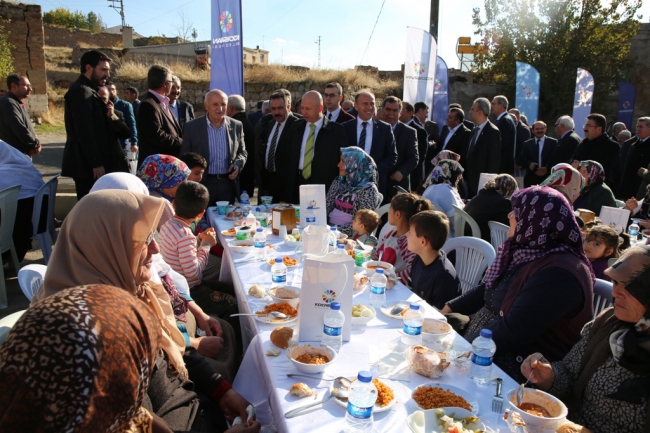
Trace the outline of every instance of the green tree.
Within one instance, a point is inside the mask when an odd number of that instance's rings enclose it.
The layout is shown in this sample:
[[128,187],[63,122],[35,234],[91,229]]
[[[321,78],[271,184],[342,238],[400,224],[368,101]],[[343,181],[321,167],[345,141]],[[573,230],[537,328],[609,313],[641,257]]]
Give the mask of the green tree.
[[88,30],[89,30],[93,33],[98,33],[103,30],[104,26],[101,15],[98,15],[91,11],[87,15],[86,21],[88,26]]
[[4,78],[13,72],[13,58],[11,54],[11,50],[15,48],[13,44],[9,43],[8,36],[9,34],[1,24],[4,21],[0,20],[0,77]]
[[[519,0],[515,2],[507,0],[485,0],[485,19],[478,8],[474,9],[473,22],[477,29],[474,33],[481,37],[485,49],[475,55],[477,77],[484,81],[515,85],[516,61],[527,62],[540,72],[540,118],[552,121],[559,115],[572,113],[577,68],[582,67],[594,76],[595,88],[593,112],[603,112],[607,95],[617,88],[618,81],[628,79],[637,60],[630,57],[630,46],[629,39],[637,33],[641,16],[636,16],[642,0],[615,0],[601,4],[601,0]],[[578,124],[584,119],[575,119]]]
[[82,12],[78,10],[74,12],[66,8],[60,7],[43,14],[43,23],[51,25],[60,26],[72,30],[81,30],[79,29],[89,30],[94,33],[101,32],[103,25],[101,16],[91,11],[86,15]]

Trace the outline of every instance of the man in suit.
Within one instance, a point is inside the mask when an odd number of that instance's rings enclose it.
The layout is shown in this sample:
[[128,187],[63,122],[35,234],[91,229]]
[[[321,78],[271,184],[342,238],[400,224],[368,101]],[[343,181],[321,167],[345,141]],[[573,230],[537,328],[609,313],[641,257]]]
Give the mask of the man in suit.
[[[440,138],[439,145],[440,151],[444,150],[448,150],[458,154],[462,157],[459,162],[464,167],[467,156],[467,151],[472,132],[464,125],[464,120],[465,116],[463,110],[459,108],[450,108],[448,114],[445,127]],[[427,157],[427,173],[433,168],[430,161],[438,152],[434,154],[430,154],[431,158]]]
[[516,108],[511,108],[508,112],[511,116],[516,125],[516,137],[515,160],[515,170],[518,171],[522,168],[518,164],[519,156],[523,148],[523,143],[531,138],[531,132],[529,128],[521,121],[521,115],[520,111]]
[[354,102],[350,100],[344,100],[341,105],[342,109],[351,115],[356,118],[357,114],[358,115],[357,111],[354,106]]
[[[429,141],[429,136],[417,117],[415,117],[415,110],[413,104],[406,101],[402,101],[402,107],[399,119],[402,123],[415,129],[418,143],[418,155],[427,155],[433,146]],[[411,174],[411,183],[414,189],[415,189],[424,181],[426,165],[423,158],[419,158],[418,164]]]
[[507,110],[508,106],[508,101],[506,97],[502,95],[495,96],[491,103],[491,108],[492,112],[497,118],[496,125],[500,132],[501,136],[501,147],[502,151],[501,162],[499,173],[514,174],[516,142],[516,126],[513,120],[508,114]]
[[139,149],[138,166],[140,166],[146,157],[156,154],[165,154],[177,157],[180,153],[182,141],[182,133],[180,125],[175,116],[170,112],[168,96],[173,83],[171,70],[161,65],[154,65],[149,68],[147,80],[149,89],[145,97],[141,102],[137,117],[137,126],[139,134]]
[[417,188],[418,185],[410,185],[410,174],[416,168],[419,159],[417,137],[416,130],[400,121],[399,118],[402,108],[402,103],[400,99],[394,96],[390,96],[383,100],[382,111],[382,119],[392,127],[398,156],[397,163],[389,175],[387,193],[384,197],[383,203],[389,203],[392,198],[397,192],[394,186],[399,186],[408,191]]
[[573,160],[572,164],[576,169],[579,165],[580,161],[591,160],[598,162],[602,165],[605,173],[605,182],[614,192],[618,186],[619,166],[619,155],[620,147],[618,143],[610,138],[605,132],[606,124],[606,119],[604,115],[594,113],[587,116],[586,122],[583,127],[585,138],[577,147],[573,156]]
[[123,99],[130,103],[132,105],[135,118],[137,119],[138,111],[141,102],[138,98],[139,94],[137,88],[129,86],[125,89],[123,93]]
[[[269,133],[270,129],[274,124],[274,117],[272,114],[270,107],[270,100],[264,101],[263,111],[263,115],[256,125],[254,129],[256,139],[256,143],[255,145],[258,150],[256,153],[256,159],[259,155],[259,149],[263,144],[261,140],[265,140]],[[292,94],[286,89],[281,88],[274,91],[273,93],[282,93],[290,110],[292,107]],[[258,178],[260,175],[260,168],[264,165],[263,160],[256,160],[255,166],[258,172]],[[294,117],[302,118],[301,114],[291,111]],[[266,110],[264,107],[269,107]]]
[[206,186],[210,195],[209,204],[213,205],[216,201],[225,201],[234,202],[235,197],[239,194],[238,177],[247,160],[247,156],[244,138],[243,126],[241,122],[226,116],[228,96],[222,90],[214,89],[207,92],[204,99],[204,107],[207,114],[187,123],[183,135],[181,153],[194,152],[206,159],[208,166],[201,182]]
[[255,186],[255,175],[256,171],[254,153],[255,155],[255,138],[254,129],[252,124],[245,113],[246,104],[244,98],[240,95],[230,95],[228,99],[227,108],[227,116],[242,123],[245,148],[246,152],[251,157],[247,157],[246,163],[242,169],[239,177],[240,187],[241,191],[246,190],[250,198],[254,197]]
[[465,170],[463,177],[467,179],[470,198],[476,195],[478,191],[479,178],[481,173],[488,173],[499,174],[501,163],[502,152],[501,145],[501,136],[498,128],[489,121],[488,117],[490,113],[490,101],[486,98],[477,98],[470,110],[470,114],[476,123],[471,136],[467,152]]
[[428,135],[429,142],[439,143],[438,142],[440,138],[439,127],[437,123],[429,119],[429,115],[430,109],[426,103],[421,101],[422,102],[416,102],[414,106],[414,116],[418,119],[420,123],[424,128]]
[[375,95],[367,91],[362,91],[355,96],[355,105],[358,115],[356,119],[343,124],[349,145],[360,147],[373,158],[377,166],[378,172],[378,191],[383,195],[387,195],[387,181],[398,158],[392,129],[388,123],[375,119]]
[[99,86],[97,92],[98,95],[107,106],[107,114],[112,113],[113,115],[109,116],[107,132],[111,151],[112,149],[111,160],[106,166],[107,172],[124,172],[128,171],[128,166],[126,162],[126,155],[118,153],[115,149],[123,148],[121,143],[125,140],[131,137],[131,131],[125,119],[123,112],[115,108],[115,104],[110,98],[111,92],[107,86]]
[[40,141],[37,137],[29,115],[25,107],[23,100],[29,97],[32,90],[31,84],[27,76],[16,74],[10,74],[6,80],[9,91],[4,96],[0,97],[0,139],[4,141],[30,157],[39,154],[42,148]]
[[624,200],[626,200],[636,195],[642,180],[641,176],[647,171],[646,168],[650,163],[650,127],[650,117],[642,117],[638,119],[636,127],[636,136],[627,141],[629,149],[627,155],[623,171],[622,172],[621,182],[617,196]]
[[528,187],[534,185],[539,185],[548,175],[547,167],[549,158],[559,143],[556,139],[546,136],[547,126],[543,121],[538,121],[533,124],[533,130],[534,138],[527,140],[524,144],[521,153],[517,162],[518,165],[525,168],[524,187]]
[[291,144],[291,127],[299,118],[291,112],[291,98],[282,92],[277,91],[270,96],[269,101],[273,118],[266,128],[258,130],[256,137],[256,165],[260,180],[259,189],[259,196],[272,196],[274,204],[283,201],[292,201],[292,196],[286,192],[286,176],[291,168],[287,168],[287,161]]
[[343,99],[343,95],[342,86],[336,82],[328,83],[325,87],[325,91],[323,95],[326,112],[323,114],[330,120],[340,124],[350,120],[353,120],[355,117],[351,115],[341,108],[340,104]]
[[303,119],[295,120],[290,130],[291,141],[286,158],[285,172],[283,176],[285,183],[283,187],[291,199],[286,201],[293,203],[299,203],[299,186],[307,184],[325,184],[326,192],[339,171],[337,166],[340,161],[341,155],[340,148],[348,146],[348,140],[342,126],[323,117],[323,99],[318,91],[308,91],[302,98],[301,107]]
[[262,111],[262,106],[264,102],[265,101],[258,101],[256,105],[256,111],[253,112],[248,115],[248,118],[253,126],[254,127],[255,127],[257,123],[262,117],[263,116]]
[[[122,114],[125,122],[131,133],[129,138],[130,150],[133,153],[137,153],[138,149],[137,129],[135,117],[132,105],[128,102],[117,97],[117,92],[115,84],[111,81],[107,80],[105,88],[109,91],[109,99],[114,104],[114,108]],[[125,139],[119,141],[125,153],[127,153],[127,146]]]
[[172,78],[172,84],[169,96],[169,107],[171,112],[179,123],[182,131],[186,123],[194,119],[195,117],[193,105],[188,102],[179,99],[181,92],[181,81],[175,74]]
[[[465,118],[463,122],[466,128],[472,131],[473,129],[476,125],[470,120],[466,118]],[[448,110],[449,110],[453,108],[457,108],[462,110],[462,106],[458,103],[452,103],[448,105]]]
[[559,136],[558,145],[549,158],[547,166],[547,173],[550,173],[552,167],[560,163],[571,163],[573,154],[574,154],[577,147],[583,140],[574,132],[575,125],[574,121],[569,115],[565,115],[558,118],[554,126],[557,137]]

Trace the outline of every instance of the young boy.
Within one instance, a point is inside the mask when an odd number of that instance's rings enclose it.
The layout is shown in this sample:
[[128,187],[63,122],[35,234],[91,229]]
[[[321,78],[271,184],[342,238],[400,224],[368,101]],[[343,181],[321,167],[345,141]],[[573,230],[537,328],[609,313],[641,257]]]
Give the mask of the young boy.
[[355,218],[352,223],[352,228],[355,232],[353,240],[358,240],[366,245],[375,246],[377,245],[377,238],[371,234],[377,227],[379,223],[379,217],[377,213],[372,210],[366,209],[362,209],[357,211]]
[[181,156],[179,159],[185,163],[191,171],[191,172],[187,180],[197,182],[201,182],[204,172],[207,168],[207,161],[200,155],[196,153],[192,152],[188,152]]
[[447,302],[461,295],[461,286],[454,267],[441,249],[446,242],[449,231],[449,221],[444,213],[436,211],[422,211],[410,218],[410,228],[407,234],[408,249],[417,255],[412,261],[409,285],[414,293],[439,310],[443,308]]

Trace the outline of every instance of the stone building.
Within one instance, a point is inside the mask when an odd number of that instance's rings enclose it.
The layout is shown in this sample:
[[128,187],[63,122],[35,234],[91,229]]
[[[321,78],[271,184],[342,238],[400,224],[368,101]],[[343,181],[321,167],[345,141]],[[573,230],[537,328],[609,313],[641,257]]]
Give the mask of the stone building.
[[244,64],[262,64],[269,65],[269,51],[260,49],[258,45],[255,49],[244,47],[243,50],[243,60]]

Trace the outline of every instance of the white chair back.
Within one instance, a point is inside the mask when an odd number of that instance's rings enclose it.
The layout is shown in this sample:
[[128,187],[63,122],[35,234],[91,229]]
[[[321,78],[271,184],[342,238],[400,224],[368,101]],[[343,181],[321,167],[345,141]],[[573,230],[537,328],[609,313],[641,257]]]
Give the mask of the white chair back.
[[612,295],[613,287],[612,283],[601,279],[596,279],[594,287],[594,296],[593,300],[594,310],[594,319],[599,314],[605,309],[611,307],[613,304],[613,297]]
[[465,224],[469,224],[472,232],[472,237],[481,238],[481,233],[480,229],[478,225],[473,218],[462,209],[457,206],[452,204],[454,211],[454,225],[455,233],[456,237],[460,237],[464,236],[465,230]]
[[[45,263],[47,264],[51,255],[53,245],[56,240],[57,234],[55,227],[54,215],[55,201],[59,175],[57,174],[39,189],[34,198],[34,204],[32,216],[32,226],[33,228],[32,239],[36,239],[41,247]],[[45,194],[48,196],[48,207],[46,217],[46,226],[44,232],[39,232],[39,225],[43,202]]]
[[507,237],[509,230],[509,226],[495,221],[489,221],[488,224],[490,232],[491,243],[495,251],[498,251],[499,246],[504,243]]
[[496,257],[496,254],[491,244],[479,238],[462,236],[447,240],[442,249],[447,255],[452,251],[456,250],[456,258],[455,267],[457,275],[461,283],[462,294],[477,286],[481,279],[485,270],[492,264]]
[[[380,220],[384,214],[388,213],[388,212],[390,208],[390,203],[388,203],[384,205],[375,210],[378,215]],[[375,229],[372,233],[373,236],[376,236],[377,228],[375,228]]]
[[4,343],[10,331],[15,324],[26,311],[25,309],[20,311],[16,312],[5,317],[0,320],[0,345]]
[[[0,191],[0,254],[10,251],[16,273],[20,268],[12,237],[16,215],[18,196],[21,185],[16,185]],[[0,262],[0,309],[8,308],[8,304],[5,279],[3,267]]]
[[18,281],[21,289],[30,302],[38,290],[44,279],[47,268],[47,266],[36,264],[31,264],[23,267],[18,273]]

